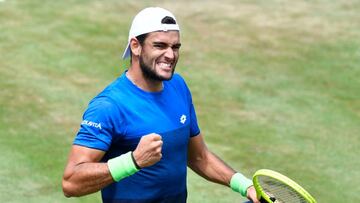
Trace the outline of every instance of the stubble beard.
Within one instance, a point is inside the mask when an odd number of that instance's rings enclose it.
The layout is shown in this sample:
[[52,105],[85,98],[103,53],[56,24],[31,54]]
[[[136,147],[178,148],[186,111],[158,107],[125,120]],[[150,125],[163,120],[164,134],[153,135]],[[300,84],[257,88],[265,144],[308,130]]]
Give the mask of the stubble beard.
[[175,66],[172,70],[171,76],[169,78],[158,75],[155,69],[155,67],[153,68],[150,66],[144,63],[144,60],[142,56],[140,54],[139,60],[139,64],[142,71],[143,77],[149,80],[156,81],[167,81],[171,79],[174,73],[175,69]]

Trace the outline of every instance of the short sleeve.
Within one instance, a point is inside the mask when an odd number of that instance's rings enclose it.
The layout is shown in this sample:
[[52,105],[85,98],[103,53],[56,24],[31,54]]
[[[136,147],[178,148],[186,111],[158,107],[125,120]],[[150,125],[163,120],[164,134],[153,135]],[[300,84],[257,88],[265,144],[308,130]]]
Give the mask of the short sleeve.
[[114,124],[119,123],[119,116],[117,108],[115,104],[111,100],[104,98],[96,98],[92,101],[91,101],[83,116],[83,120],[81,123],[80,128],[74,140],[73,144],[101,150],[106,151],[108,150],[115,134],[115,128]]
[[190,114],[191,118],[190,129],[190,136],[193,137],[199,134],[200,134],[200,130],[198,125],[197,118],[194,106],[192,102],[191,101]]

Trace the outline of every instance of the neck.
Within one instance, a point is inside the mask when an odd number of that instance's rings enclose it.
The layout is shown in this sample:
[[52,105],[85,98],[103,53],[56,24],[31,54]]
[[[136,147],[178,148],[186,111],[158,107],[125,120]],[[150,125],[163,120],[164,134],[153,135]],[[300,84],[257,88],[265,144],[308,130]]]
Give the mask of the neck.
[[142,73],[141,70],[137,71],[133,68],[131,67],[126,73],[126,77],[136,86],[141,89],[147,92],[158,92],[162,90],[163,88],[163,82],[161,81],[156,81],[149,79],[145,78]]

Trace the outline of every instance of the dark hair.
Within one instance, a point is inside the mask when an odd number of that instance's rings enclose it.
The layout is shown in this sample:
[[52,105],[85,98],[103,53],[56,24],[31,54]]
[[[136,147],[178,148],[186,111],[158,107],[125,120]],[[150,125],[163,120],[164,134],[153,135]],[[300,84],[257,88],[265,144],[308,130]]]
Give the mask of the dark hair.
[[143,45],[145,40],[148,34],[149,33],[145,33],[145,34],[140,35],[136,37],[136,38],[139,42],[142,47]]
[[162,24],[176,24],[176,23],[175,19],[169,16],[165,16],[161,21]]

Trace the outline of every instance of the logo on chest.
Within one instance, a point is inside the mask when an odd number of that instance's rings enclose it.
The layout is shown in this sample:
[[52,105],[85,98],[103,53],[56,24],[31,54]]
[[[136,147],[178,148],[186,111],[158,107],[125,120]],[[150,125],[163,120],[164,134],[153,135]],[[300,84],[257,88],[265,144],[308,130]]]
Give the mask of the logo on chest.
[[180,123],[184,124],[185,123],[187,118],[186,119],[186,115],[183,114],[180,118]]

